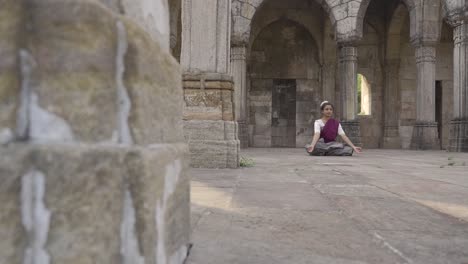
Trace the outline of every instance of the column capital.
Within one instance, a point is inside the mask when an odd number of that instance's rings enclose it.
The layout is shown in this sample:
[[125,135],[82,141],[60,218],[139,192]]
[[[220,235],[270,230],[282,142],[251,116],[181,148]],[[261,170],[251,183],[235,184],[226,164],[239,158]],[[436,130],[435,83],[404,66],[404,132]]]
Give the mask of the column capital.
[[247,55],[247,47],[243,45],[241,46],[231,46],[231,61],[240,60],[244,60],[245,62]]
[[434,39],[422,37],[416,37],[410,41],[413,47],[417,48],[420,47],[434,47],[434,48],[438,45],[439,41]]
[[250,35],[250,30],[247,32],[245,32],[242,34],[238,32],[234,32],[233,30],[231,37],[231,47],[236,46],[248,46]]
[[461,5],[454,6],[450,7],[449,6],[445,6],[444,11],[444,17],[448,24],[454,27],[464,23],[466,24],[468,21],[468,7],[466,7],[462,2]]
[[357,41],[355,40],[350,40],[346,41],[339,41],[338,40],[337,45],[339,48],[348,47],[355,47],[355,49],[358,45],[357,46]]
[[459,44],[466,43],[468,42],[468,22],[463,22],[459,24],[457,24],[454,28],[453,33],[453,37],[454,43],[455,45]]
[[339,47],[339,58],[340,62],[353,61],[357,61],[358,57],[358,51],[356,46],[354,45],[344,45]]
[[335,40],[337,44],[339,47],[344,46],[357,46],[357,44],[361,39],[362,41],[362,33],[360,34],[356,34],[358,32],[354,32],[356,33],[354,34],[349,35],[347,34],[343,35],[336,33],[335,38]]
[[416,64],[426,62],[435,63],[436,61],[436,49],[435,45],[417,45],[415,50]]

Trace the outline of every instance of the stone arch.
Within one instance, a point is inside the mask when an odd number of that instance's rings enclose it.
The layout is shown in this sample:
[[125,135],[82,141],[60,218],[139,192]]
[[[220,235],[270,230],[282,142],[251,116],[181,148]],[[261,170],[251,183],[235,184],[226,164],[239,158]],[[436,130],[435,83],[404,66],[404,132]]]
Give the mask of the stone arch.
[[284,17],[265,25],[253,42],[248,57],[248,66],[249,90],[247,94],[249,135],[251,146],[260,147],[283,146],[295,147],[302,146],[312,137],[310,125],[311,110],[317,110],[321,96],[319,51],[314,37],[306,26]]
[[[254,37],[252,37],[252,45],[251,49],[254,49],[254,44],[263,33],[270,30],[275,25],[287,25],[293,27],[299,31],[301,31],[305,34],[305,38],[310,46],[312,48],[307,49],[307,53],[313,58],[313,63],[320,65],[320,60],[319,43],[316,39],[314,35],[310,32],[306,26],[294,20],[287,18],[283,17],[275,20],[263,26],[259,33]],[[279,78],[287,78],[280,74]],[[273,78],[274,74],[269,77]],[[275,58],[272,55],[271,58]],[[282,65],[279,62],[278,65]],[[303,74],[307,75],[306,73]]]
[[[356,27],[356,38],[361,38],[363,33],[363,26],[366,13],[369,5],[372,0],[363,0],[360,4],[359,9],[357,14]],[[406,9],[409,13],[411,29],[410,30],[410,34],[412,35],[416,34],[415,30],[416,28],[415,23],[416,23],[415,19],[416,13],[414,0],[403,0],[404,4],[405,5],[399,4],[398,6],[394,13],[394,15],[396,11],[401,12],[401,8],[405,8],[406,5]],[[393,15],[392,17],[392,22],[393,20]]]
[[[395,59],[399,58],[400,44],[400,39],[401,31],[406,21],[408,13],[407,7],[403,4],[399,4],[395,9],[392,14],[389,26],[387,33],[386,58],[389,59]],[[399,40],[397,42],[395,38]],[[393,52],[397,52],[396,54]]]
[[[235,45],[243,45],[247,44],[250,37],[251,26],[253,19],[257,12],[268,0],[232,0],[232,31],[231,42]],[[328,16],[332,24],[334,25],[336,20],[335,15],[331,7],[333,0],[313,0],[320,5]]]
[[312,37],[314,43],[318,48],[318,53],[317,55],[319,59],[319,62],[322,63],[323,61],[323,55],[320,51],[322,50],[322,44],[320,40],[319,42],[318,36],[312,32],[311,31],[305,24],[300,21],[298,21],[295,17],[289,16],[284,16],[279,18],[277,17],[273,19],[265,21],[259,26],[259,30],[255,31],[256,32],[251,32],[248,43],[247,44],[248,48],[250,49],[253,43],[261,32],[272,24],[279,22],[281,20],[287,20],[293,23],[298,24],[296,25],[305,29]]

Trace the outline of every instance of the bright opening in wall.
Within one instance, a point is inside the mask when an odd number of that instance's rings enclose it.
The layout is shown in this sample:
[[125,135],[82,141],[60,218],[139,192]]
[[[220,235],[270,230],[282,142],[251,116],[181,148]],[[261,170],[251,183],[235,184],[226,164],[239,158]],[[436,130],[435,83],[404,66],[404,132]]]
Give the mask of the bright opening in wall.
[[362,74],[358,74],[357,79],[357,85],[358,101],[358,105],[357,110],[358,108],[359,115],[370,115],[371,113],[371,88],[369,83],[366,78]]

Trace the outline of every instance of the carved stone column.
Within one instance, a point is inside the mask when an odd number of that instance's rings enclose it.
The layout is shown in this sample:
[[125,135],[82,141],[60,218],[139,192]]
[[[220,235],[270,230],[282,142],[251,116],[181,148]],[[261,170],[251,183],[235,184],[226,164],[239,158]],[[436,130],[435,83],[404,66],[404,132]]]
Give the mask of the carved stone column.
[[393,60],[388,60],[386,64],[386,80],[384,98],[384,113],[385,115],[383,148],[400,148],[401,146],[398,121],[399,117],[399,59],[395,59]]
[[454,118],[450,125],[449,151],[457,152],[468,152],[468,74],[467,70],[468,58],[468,25],[465,20],[455,24],[453,33],[454,41]]
[[241,148],[248,148],[248,136],[247,113],[247,80],[246,57],[247,49],[245,45],[235,46],[231,47],[231,73],[233,77],[234,83],[234,100],[235,116],[239,126],[239,136],[240,143]]
[[184,134],[189,146],[191,157],[191,163],[192,167],[217,168],[235,168],[239,166],[239,154],[238,125],[236,121],[234,111],[233,94],[234,88],[230,68],[231,0],[183,0],[182,12],[183,16],[181,64],[184,71],[183,83],[184,93]]
[[233,103],[233,84],[232,77],[226,74],[212,73],[185,73],[183,77],[184,97],[184,135],[189,144],[191,159],[191,164],[193,167],[216,168],[234,168],[238,167],[239,161],[238,157],[239,153],[238,126],[234,120]]
[[[106,6],[97,1],[74,1],[32,0],[27,2],[7,0],[0,3],[0,177],[2,181],[0,191],[2,207],[0,211],[0,263],[133,263],[183,263],[188,253],[190,238],[190,179],[187,156],[188,150],[184,140],[182,122],[182,88],[180,65],[169,55],[167,31],[153,29],[169,29],[165,7],[168,0],[156,0],[142,12],[142,1],[127,1],[118,8],[108,1]],[[90,40],[93,40],[93,52],[89,52]]]
[[339,79],[341,98],[341,113],[342,119],[341,123],[347,135],[355,145],[361,145],[361,139],[359,122],[357,118],[357,47],[347,43],[340,46],[339,51],[339,67],[340,81]]
[[413,134],[411,144],[411,149],[418,149],[422,150],[435,149],[440,149],[440,141],[438,135],[437,123],[435,120],[435,87],[436,49],[434,43],[418,43],[415,50],[417,70],[417,85],[416,118],[416,123],[413,130]]

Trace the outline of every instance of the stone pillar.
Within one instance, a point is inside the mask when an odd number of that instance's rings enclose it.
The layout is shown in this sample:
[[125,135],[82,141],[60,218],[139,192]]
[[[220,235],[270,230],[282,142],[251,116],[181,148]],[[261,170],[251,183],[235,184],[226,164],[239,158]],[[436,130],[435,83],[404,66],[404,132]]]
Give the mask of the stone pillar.
[[247,76],[246,62],[247,50],[246,46],[233,46],[231,49],[231,73],[233,77],[234,81],[234,98],[235,116],[239,126],[239,134],[238,136],[240,140],[241,148],[248,148],[248,135],[247,112]]
[[339,46],[339,68],[340,80],[339,80],[341,96],[341,115],[342,119],[341,124],[347,135],[355,145],[361,145],[360,125],[357,119],[357,47],[354,45],[346,43]]
[[454,38],[454,112],[454,118],[451,122],[450,129],[449,150],[456,152],[468,152],[468,71],[468,24],[465,20],[455,24],[453,36]]
[[434,43],[417,43],[415,53],[417,69],[416,123],[413,130],[413,134],[411,144],[411,149],[427,150],[430,149],[440,149],[440,141],[438,137],[437,122],[435,122],[435,88],[436,48]]
[[[125,12],[125,16],[98,1],[9,0],[1,2],[0,15],[0,95],[0,199],[2,206],[0,213],[0,263],[18,264],[23,263],[113,264],[118,263],[168,263],[183,264],[188,253],[190,238],[190,178],[188,172],[187,146],[184,142],[182,122],[182,94],[180,66],[168,52],[166,31],[152,31],[153,27],[145,28],[139,19],[143,14]],[[160,14],[164,12],[159,4],[168,1],[160,0],[145,10],[145,14]],[[162,28],[167,28],[168,21],[157,16]],[[136,7],[143,1],[133,1]]]
[[398,121],[399,121],[399,59],[395,59],[393,60],[388,60],[386,64],[386,83],[384,97],[384,116],[385,120],[384,127],[384,133],[383,148],[400,148],[401,146]]
[[185,137],[189,145],[191,156],[191,165],[195,167],[216,168],[236,168],[239,164],[239,152],[240,144],[238,138],[238,125],[235,119],[233,97],[234,90],[233,81],[230,75],[230,28],[231,0],[183,0],[182,47],[181,62],[184,72],[183,82],[185,103],[184,108],[184,129]]

